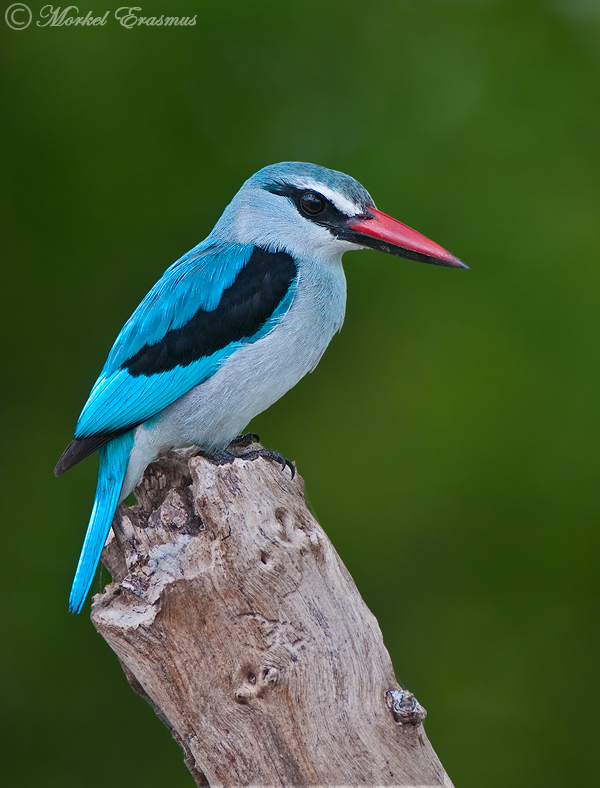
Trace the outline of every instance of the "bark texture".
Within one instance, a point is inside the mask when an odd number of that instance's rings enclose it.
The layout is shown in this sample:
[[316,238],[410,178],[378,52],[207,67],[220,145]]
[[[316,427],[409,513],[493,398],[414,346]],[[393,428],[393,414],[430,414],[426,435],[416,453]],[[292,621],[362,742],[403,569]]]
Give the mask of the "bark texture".
[[93,600],[92,623],[116,653],[133,688],[148,699],[185,751],[187,765],[198,786],[452,786],[423,731],[424,711],[411,694],[399,688],[378,624],[323,530],[305,506],[302,478],[263,458],[218,465],[190,450],[170,453],[150,466],[136,491],[139,506],[119,508],[103,558],[115,581]]

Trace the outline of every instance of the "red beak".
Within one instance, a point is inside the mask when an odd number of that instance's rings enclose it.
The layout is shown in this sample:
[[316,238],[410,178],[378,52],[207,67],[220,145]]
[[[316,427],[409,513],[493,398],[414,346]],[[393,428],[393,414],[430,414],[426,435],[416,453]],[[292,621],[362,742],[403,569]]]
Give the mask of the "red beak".
[[350,218],[345,226],[358,235],[355,239],[356,243],[382,251],[423,262],[444,266],[462,268],[469,268],[456,257],[440,246],[414,230],[373,207],[369,207],[364,215]]

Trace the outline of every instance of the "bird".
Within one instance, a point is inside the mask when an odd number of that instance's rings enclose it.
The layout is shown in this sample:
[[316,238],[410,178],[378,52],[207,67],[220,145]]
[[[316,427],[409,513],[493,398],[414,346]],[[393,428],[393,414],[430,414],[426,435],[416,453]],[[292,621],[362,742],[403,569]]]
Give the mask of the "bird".
[[[89,591],[117,507],[133,490],[148,464],[171,448],[196,445],[209,456],[224,452],[254,417],[266,409],[315,368],[332,338],[342,327],[346,303],[346,282],[341,259],[346,251],[369,248],[421,262],[455,268],[468,268],[458,258],[416,231],[378,210],[366,189],[353,178],[341,172],[310,163],[284,162],[264,167],[245,181],[207,237],[170,266],[139,304],[118,335],[77,421],[74,437],[54,469],[57,477],[98,450],[99,456],[98,482],[93,507],[70,593],[68,610],[79,614]],[[262,449],[241,457],[283,459],[277,453]]]

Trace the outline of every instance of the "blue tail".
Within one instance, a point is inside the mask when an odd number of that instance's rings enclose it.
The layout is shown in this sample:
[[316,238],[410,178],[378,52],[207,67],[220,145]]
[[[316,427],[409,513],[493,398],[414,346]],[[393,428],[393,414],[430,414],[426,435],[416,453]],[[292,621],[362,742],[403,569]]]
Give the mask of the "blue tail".
[[80,613],[87,596],[105,543],[109,532],[119,499],[134,439],[134,432],[130,431],[106,444],[99,449],[100,462],[97,489],[93,508],[76,571],[69,599],[69,611],[75,613]]

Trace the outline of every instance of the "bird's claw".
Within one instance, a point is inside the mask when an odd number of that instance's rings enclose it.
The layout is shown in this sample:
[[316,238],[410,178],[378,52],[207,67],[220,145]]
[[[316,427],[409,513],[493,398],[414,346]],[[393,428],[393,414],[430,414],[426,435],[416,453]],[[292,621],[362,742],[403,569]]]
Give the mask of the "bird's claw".
[[[249,460],[253,461],[261,457],[272,460],[281,464],[281,472],[285,471],[286,467],[289,467],[292,480],[295,476],[295,468],[292,462],[278,452],[264,448],[260,448],[239,454],[235,454],[226,449],[208,454],[201,452],[209,461],[216,465],[221,465],[232,464],[236,459]],[[239,437],[246,439],[251,436],[254,438],[259,438],[253,433],[249,433],[248,435]],[[237,443],[238,439],[235,439],[230,445]],[[255,441],[251,440],[248,445]]]
[[275,461],[280,463],[282,472],[285,471],[286,467],[289,467],[291,472],[291,478],[293,479],[295,475],[295,468],[292,462],[278,452],[263,448],[261,449],[253,450],[240,455],[238,455],[238,459],[250,460],[254,460],[261,457]]

